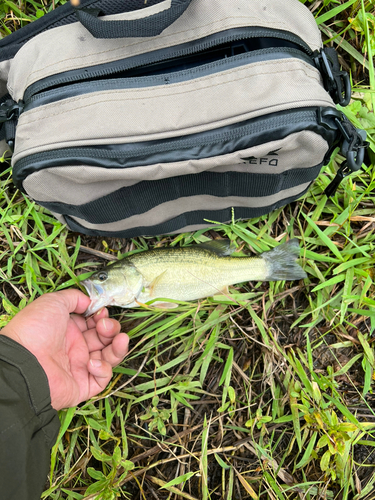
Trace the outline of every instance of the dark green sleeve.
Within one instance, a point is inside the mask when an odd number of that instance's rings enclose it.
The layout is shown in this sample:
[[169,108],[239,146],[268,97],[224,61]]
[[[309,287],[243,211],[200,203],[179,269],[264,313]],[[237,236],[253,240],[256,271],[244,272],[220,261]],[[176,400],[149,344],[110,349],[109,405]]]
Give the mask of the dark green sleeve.
[[33,354],[16,342],[0,334],[0,498],[8,500],[39,500],[47,480],[50,461],[50,451],[56,440],[60,425],[57,412],[51,406],[49,386],[46,374]]

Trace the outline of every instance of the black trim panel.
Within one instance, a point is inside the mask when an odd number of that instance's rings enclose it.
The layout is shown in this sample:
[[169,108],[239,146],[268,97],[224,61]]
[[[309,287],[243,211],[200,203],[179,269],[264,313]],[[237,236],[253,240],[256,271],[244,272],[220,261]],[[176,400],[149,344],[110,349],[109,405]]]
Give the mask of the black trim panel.
[[296,169],[289,170],[281,174],[259,174],[227,171],[223,173],[205,172],[199,174],[171,177],[159,180],[140,182],[132,186],[122,188],[103,197],[85,204],[74,205],[58,202],[36,202],[51,211],[64,215],[70,215],[84,220],[92,224],[102,224],[115,222],[139,214],[143,214],[164,203],[188,197],[207,195],[223,198],[233,196],[255,198],[270,196],[285,190],[313,181],[319,174],[322,164],[310,168]]
[[[223,210],[213,211],[208,210],[204,211],[194,211],[178,216],[158,225],[150,226],[141,226],[132,228],[127,230],[114,232],[88,229],[76,222],[68,216],[64,217],[69,228],[73,231],[93,236],[100,236],[127,238],[142,236],[153,236],[176,232],[185,227],[194,225],[203,224],[209,227],[215,226],[206,222],[206,220],[212,220],[220,222],[229,222],[232,218],[232,207]],[[273,205],[253,208],[233,207],[236,219],[249,219],[265,215],[280,207],[288,204],[296,200],[305,194],[308,190],[310,186],[295,196],[280,200]]]

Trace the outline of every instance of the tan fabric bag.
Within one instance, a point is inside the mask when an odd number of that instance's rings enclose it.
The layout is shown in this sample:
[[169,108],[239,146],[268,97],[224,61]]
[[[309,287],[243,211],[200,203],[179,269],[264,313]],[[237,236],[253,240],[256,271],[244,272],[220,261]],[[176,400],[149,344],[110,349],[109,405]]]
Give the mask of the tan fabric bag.
[[3,94],[0,110],[1,137],[14,150],[12,160],[14,183],[28,196],[48,209],[73,230],[88,234],[126,237],[186,231],[213,225],[206,221],[229,221],[233,210],[236,218],[250,218],[267,213],[300,197],[310,186],[337,146],[348,157],[332,189],[346,173],[361,168],[366,138],[336,109],[335,102],[345,106],[351,97],[348,74],[341,72],[334,49],[323,49],[320,33],[310,12],[299,0],[149,0],[146,5],[140,0],[84,1],[76,14],[68,4],[0,41],[0,90]]

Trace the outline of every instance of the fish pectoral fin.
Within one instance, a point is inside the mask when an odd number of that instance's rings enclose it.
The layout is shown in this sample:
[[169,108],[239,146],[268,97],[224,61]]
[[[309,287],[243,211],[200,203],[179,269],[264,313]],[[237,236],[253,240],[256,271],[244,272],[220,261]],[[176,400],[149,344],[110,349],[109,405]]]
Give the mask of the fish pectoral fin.
[[138,306],[141,306],[150,310],[150,309],[154,308],[167,309],[173,309],[179,306],[178,305],[178,304],[170,302],[155,302],[151,304],[146,304],[136,299],[135,298],[135,302],[136,302]]
[[216,295],[226,295],[226,296],[230,295],[228,285],[226,285],[219,289],[213,294],[213,298]]
[[154,296],[155,294],[154,295],[156,285],[160,282],[162,278],[165,274],[167,271],[167,269],[164,271],[153,280],[147,287],[149,294],[150,297]]

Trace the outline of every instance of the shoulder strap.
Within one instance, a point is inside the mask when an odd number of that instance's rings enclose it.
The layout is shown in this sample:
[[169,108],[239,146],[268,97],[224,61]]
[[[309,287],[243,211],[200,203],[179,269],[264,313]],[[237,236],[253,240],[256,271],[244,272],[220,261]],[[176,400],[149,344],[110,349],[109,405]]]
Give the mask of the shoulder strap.
[[[0,40],[0,62],[12,59],[24,44],[35,36],[47,30],[77,22],[77,12],[69,2],[68,2],[40,18],[35,20]],[[91,9],[103,15],[113,15],[122,13],[135,11],[140,12],[145,11],[158,4],[164,4],[166,0],[147,0],[147,3],[139,0],[80,0],[80,10]],[[178,14],[177,5],[168,15]],[[184,0],[185,9],[189,2]],[[97,22],[105,22],[96,18]],[[174,20],[169,18],[171,24]],[[167,1],[170,5],[172,0]],[[162,19],[160,19],[160,24],[162,23]]]

